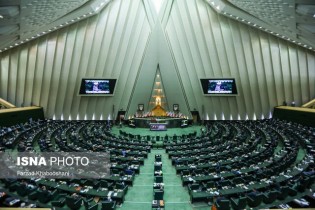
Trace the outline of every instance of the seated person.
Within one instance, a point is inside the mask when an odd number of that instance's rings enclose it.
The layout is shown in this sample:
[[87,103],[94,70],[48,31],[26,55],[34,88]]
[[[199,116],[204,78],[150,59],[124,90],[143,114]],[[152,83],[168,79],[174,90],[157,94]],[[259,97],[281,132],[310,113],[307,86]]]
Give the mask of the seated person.
[[311,176],[315,174],[315,171],[313,167],[310,171],[305,171],[302,173],[306,176]]
[[254,188],[252,191],[246,194],[248,197],[254,198],[260,193]]

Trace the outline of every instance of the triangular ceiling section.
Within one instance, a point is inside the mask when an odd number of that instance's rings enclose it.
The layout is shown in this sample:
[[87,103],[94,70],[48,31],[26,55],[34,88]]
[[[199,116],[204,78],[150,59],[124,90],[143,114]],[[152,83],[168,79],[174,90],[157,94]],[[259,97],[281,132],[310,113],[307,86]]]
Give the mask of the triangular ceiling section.
[[[190,112],[187,99],[185,95],[175,62],[172,55],[170,48],[166,39],[165,32],[162,27],[161,21],[162,18],[157,18],[158,15],[155,10],[153,2],[148,1],[144,1],[146,8],[146,13],[151,16],[155,20],[149,42],[138,74],[130,101],[127,110],[127,116],[131,116],[135,114],[137,110],[138,104],[149,104],[151,100],[151,89],[154,83],[155,79],[157,66],[159,65],[159,70],[161,78],[163,78],[163,84],[165,97],[168,99],[168,105],[172,107],[173,104],[178,104],[179,108],[179,111],[185,115],[190,116]],[[161,5],[160,16],[163,14],[167,14],[171,8],[168,6],[171,2],[166,1]],[[150,111],[150,107],[144,107],[144,111]],[[166,110],[170,112],[174,110]]]

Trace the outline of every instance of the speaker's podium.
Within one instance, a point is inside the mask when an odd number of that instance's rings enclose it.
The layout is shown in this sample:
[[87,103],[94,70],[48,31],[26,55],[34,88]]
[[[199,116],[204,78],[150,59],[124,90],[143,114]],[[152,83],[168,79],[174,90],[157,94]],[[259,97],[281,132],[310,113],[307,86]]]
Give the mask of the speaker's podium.
[[153,200],[152,203],[152,209],[155,210],[164,210],[165,206],[164,208],[164,200]]

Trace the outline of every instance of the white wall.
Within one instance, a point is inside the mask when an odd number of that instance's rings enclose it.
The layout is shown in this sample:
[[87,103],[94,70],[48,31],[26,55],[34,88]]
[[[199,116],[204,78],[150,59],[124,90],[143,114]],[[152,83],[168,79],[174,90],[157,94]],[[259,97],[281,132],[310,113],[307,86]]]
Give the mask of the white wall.
[[[105,119],[112,114],[114,104],[116,113],[121,107],[130,114],[135,112],[138,103],[145,103],[149,101],[158,62],[159,63],[164,86],[167,96],[168,104],[178,103],[182,112],[186,115],[195,108],[201,112],[204,105],[204,119],[252,119],[269,117],[274,106],[281,104],[285,100],[289,103],[294,100],[298,106],[315,97],[315,53],[220,15],[211,9],[204,0],[183,0],[165,1],[158,19],[149,0],[114,0],[98,15],[82,21],[0,54],[0,96],[14,104],[28,106],[32,104],[43,106],[47,117],[59,119]],[[233,97],[203,97],[199,79],[207,77],[234,77],[237,81],[239,96]],[[84,97],[78,96],[81,77],[105,77],[118,79],[114,97]]]

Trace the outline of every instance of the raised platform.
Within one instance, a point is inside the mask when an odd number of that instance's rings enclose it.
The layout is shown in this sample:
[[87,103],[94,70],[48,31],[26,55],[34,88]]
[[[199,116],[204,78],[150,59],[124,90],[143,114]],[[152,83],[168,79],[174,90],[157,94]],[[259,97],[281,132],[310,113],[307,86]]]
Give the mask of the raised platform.
[[278,106],[274,108],[273,118],[277,118],[279,119],[286,120],[299,123],[308,126],[315,127],[315,109],[306,108],[298,107],[282,106]]
[[134,118],[130,120],[132,120],[135,127],[142,128],[150,128],[150,124],[156,123],[157,124],[163,124],[167,127],[165,128],[179,128],[182,126],[183,122],[186,119],[180,118]]

